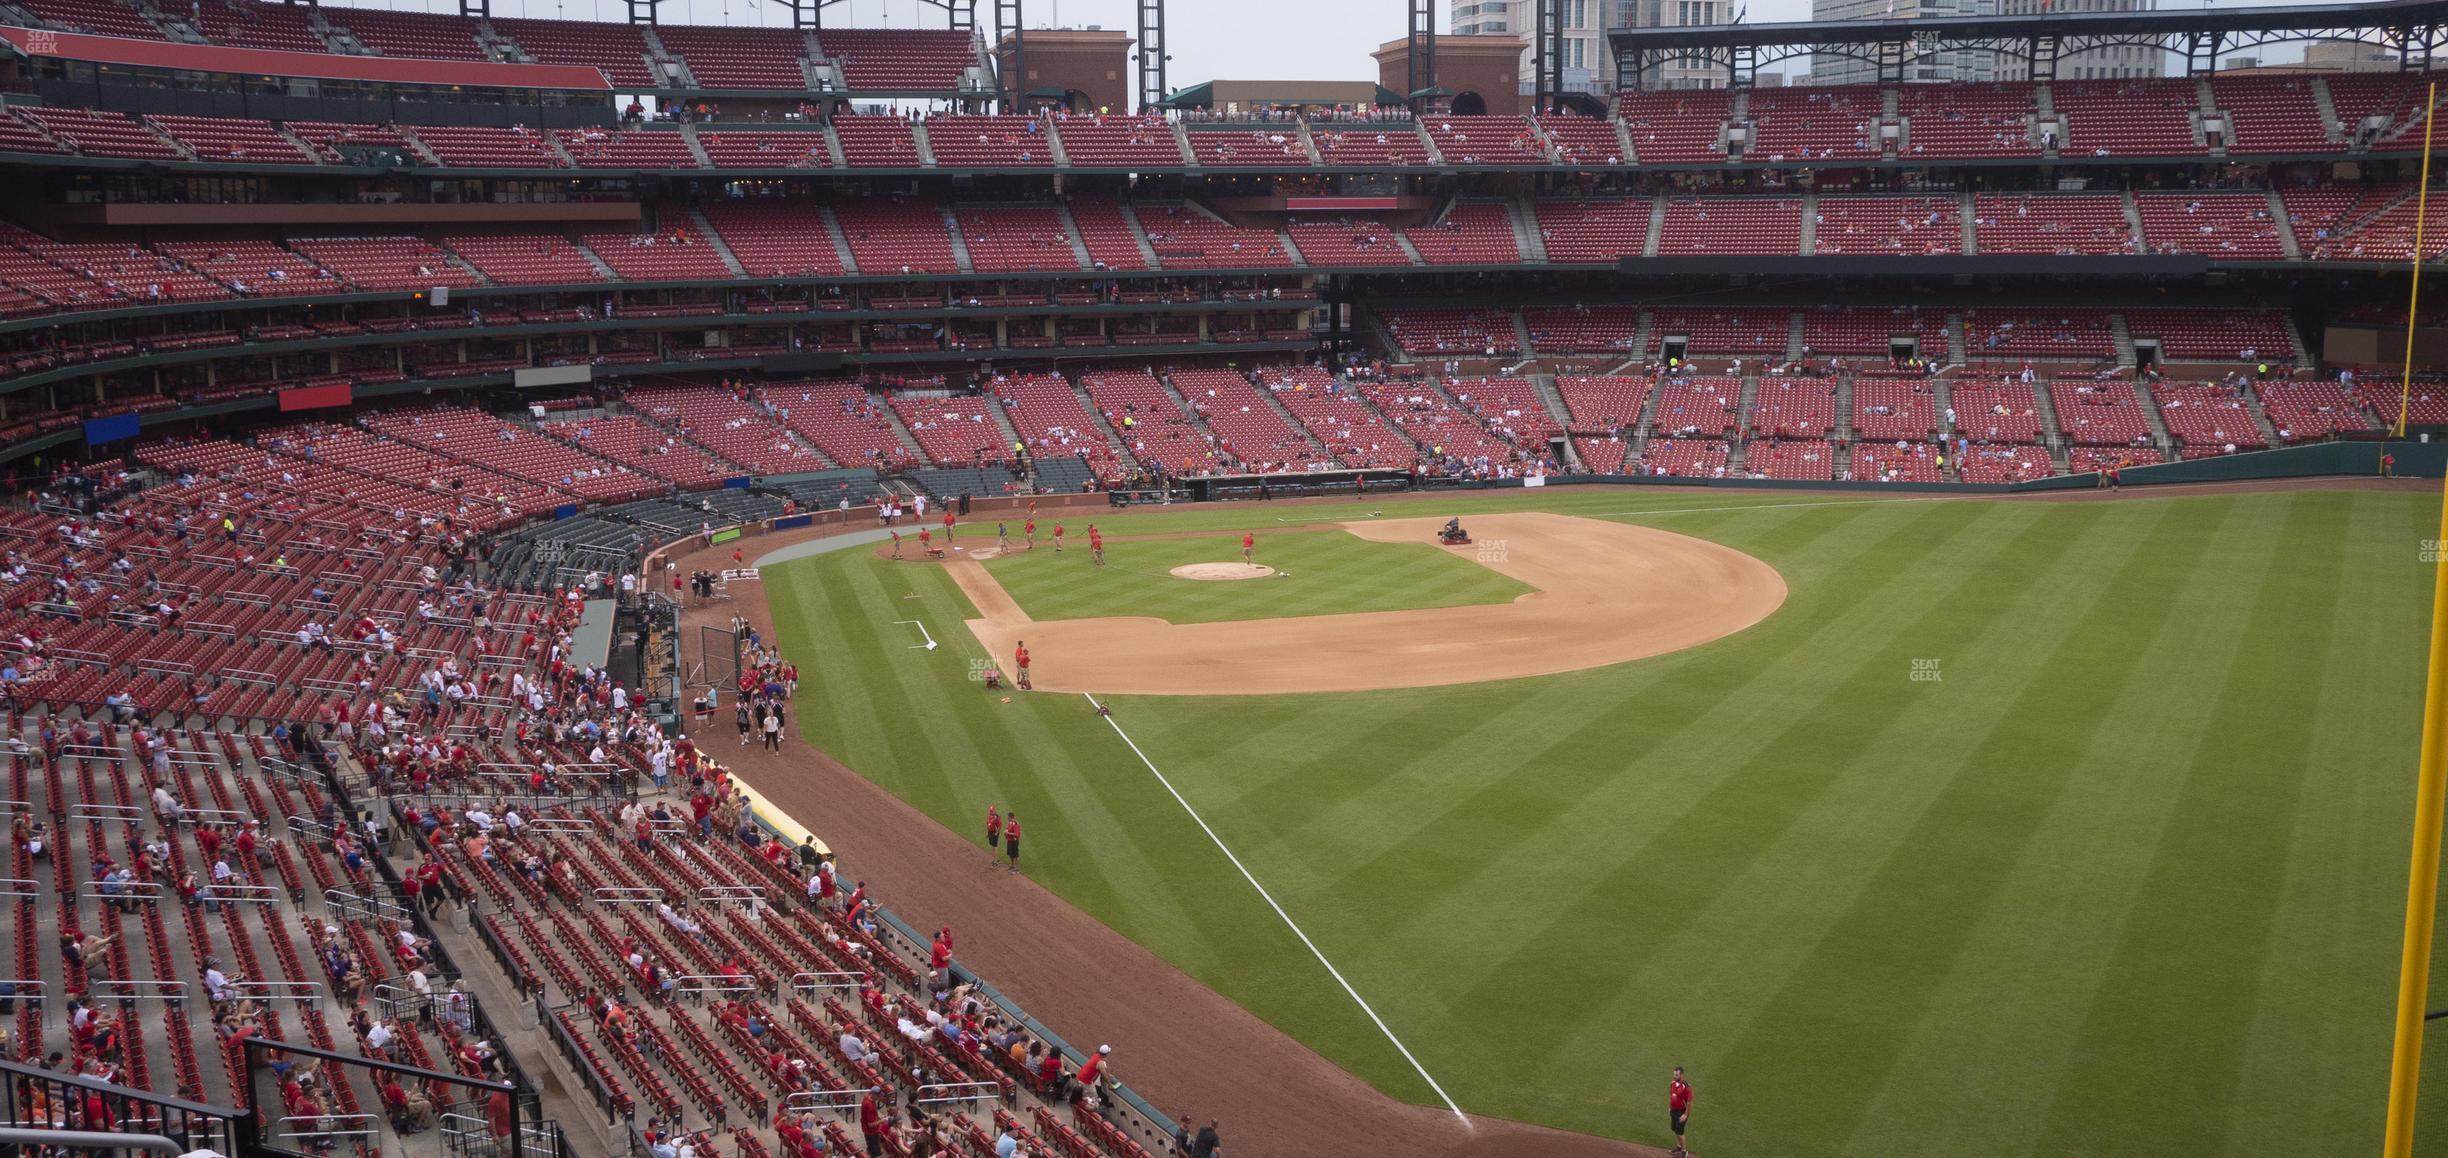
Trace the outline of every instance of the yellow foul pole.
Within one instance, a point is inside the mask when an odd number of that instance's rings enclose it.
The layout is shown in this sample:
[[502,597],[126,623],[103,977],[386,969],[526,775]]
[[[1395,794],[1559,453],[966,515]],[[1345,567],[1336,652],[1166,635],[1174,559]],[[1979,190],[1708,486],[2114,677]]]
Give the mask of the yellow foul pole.
[[[2441,868],[2443,811],[2448,807],[2448,564],[2435,565],[2434,594],[2413,839],[2384,1150],[2384,1158],[2412,1158],[2415,1120]],[[2441,528],[2434,550],[2448,545],[2448,490],[2444,490]]]
[[2438,99],[2437,84],[2436,80],[2429,85],[2424,119],[2425,135],[2414,237],[2412,271],[2401,387],[2401,408],[2394,430],[2395,437],[2405,438],[2409,406],[2416,319],[2424,254],[2424,239],[2428,178],[2432,151],[2434,116]]

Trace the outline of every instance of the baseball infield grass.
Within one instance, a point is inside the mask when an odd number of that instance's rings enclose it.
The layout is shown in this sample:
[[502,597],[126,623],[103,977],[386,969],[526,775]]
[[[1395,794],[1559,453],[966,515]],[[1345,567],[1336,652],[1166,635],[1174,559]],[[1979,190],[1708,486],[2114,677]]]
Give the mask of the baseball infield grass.
[[984,564],[1030,618],[1042,620],[1145,615],[1178,624],[1502,603],[1530,592],[1533,588],[1429,543],[1375,543],[1332,529],[1280,534],[1271,530],[1255,546],[1255,561],[1276,569],[1277,575],[1263,580],[1197,581],[1171,576],[1173,567],[1200,562],[1242,562],[1239,533],[1172,539],[1108,540],[1106,566],[1093,567],[1084,537],[1077,538],[1058,556],[1044,542],[1036,549],[993,559]]
[[[2073,504],[1595,490],[1470,498],[1410,515],[1528,507],[1647,523],[1742,548],[1779,568],[1792,590],[1785,608],[1755,629],[1676,655],[1569,675],[1428,690],[1257,698],[1117,697],[1112,713],[1466,1109],[1658,1144],[1668,1067],[1687,1066],[1698,1090],[1692,1140],[1702,1154],[2245,1155],[2376,1152],[2385,1095],[2431,571],[2418,556],[2439,523],[2437,499],[2400,493],[2298,492]],[[1396,1097],[1433,1103],[1432,1094],[1079,696],[1023,696],[1004,706],[966,682],[968,606],[942,573],[843,551],[769,572],[781,640],[809,663],[800,715],[810,739],[963,834],[993,802],[1029,814],[1032,876]],[[1246,508],[1116,520],[1116,533],[1234,529]],[[893,621],[920,604],[944,652],[911,651]],[[2432,1135],[2448,1102],[2448,1050],[2429,1050]]]

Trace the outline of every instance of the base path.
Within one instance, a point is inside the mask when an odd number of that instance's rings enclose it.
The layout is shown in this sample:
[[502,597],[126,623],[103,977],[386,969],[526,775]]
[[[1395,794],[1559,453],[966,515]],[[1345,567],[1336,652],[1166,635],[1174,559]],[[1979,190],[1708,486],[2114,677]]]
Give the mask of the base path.
[[[1444,548],[1537,589],[1509,603],[1180,625],[1144,616],[1032,621],[984,567],[968,559],[950,562],[949,572],[981,614],[967,624],[990,656],[1008,656],[1020,638],[1030,641],[1034,687],[1040,691],[1188,695],[1274,694],[1436,686],[1568,672],[1634,660],[1696,646],[1755,625],[1781,606],[1788,589],[1777,571],[1756,558],[1712,542],[1652,528],[1539,512],[1474,515],[1466,524],[1476,543]],[[1442,518],[1369,519],[1340,524],[1340,529],[1372,542],[1433,543]]]

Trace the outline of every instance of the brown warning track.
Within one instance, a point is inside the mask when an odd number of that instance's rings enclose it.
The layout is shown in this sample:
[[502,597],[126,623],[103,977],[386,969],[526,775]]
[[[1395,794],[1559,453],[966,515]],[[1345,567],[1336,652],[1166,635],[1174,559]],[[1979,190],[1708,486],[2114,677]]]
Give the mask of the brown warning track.
[[[967,624],[991,656],[1009,656],[1021,638],[1030,643],[1034,686],[1040,691],[1182,695],[1279,694],[1435,686],[1560,673],[1619,663],[1691,647],[1749,627],[1780,607],[1788,590],[1776,571],[1758,559],[1715,543],[1654,528],[1540,512],[1473,515],[1466,524],[1476,544],[1444,548],[1536,589],[1505,604],[1185,624],[1144,617],[1032,621],[982,565],[963,558],[945,565],[981,615]],[[1338,529],[1373,542],[1429,543],[1444,520],[1432,517],[1353,521]]]

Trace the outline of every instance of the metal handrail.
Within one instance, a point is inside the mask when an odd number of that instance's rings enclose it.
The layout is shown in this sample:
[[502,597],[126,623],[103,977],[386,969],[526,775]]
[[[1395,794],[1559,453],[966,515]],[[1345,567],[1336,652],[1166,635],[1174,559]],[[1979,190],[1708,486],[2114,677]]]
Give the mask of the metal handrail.
[[591,890],[591,897],[597,904],[661,904],[664,897],[664,891],[659,888],[619,887],[599,887]]
[[[916,1104],[932,1105],[937,1104],[970,1103],[994,1100],[1000,1098],[1001,1086],[993,1082],[922,1084],[916,1091],[920,1096],[914,1100]],[[929,1091],[963,1091],[971,1092],[959,1094],[941,1093],[932,1097],[926,1096]]]
[[[831,990],[854,990],[869,976],[862,973],[836,972],[802,972],[791,975],[788,987],[799,992],[811,992]],[[809,979],[830,979],[834,978],[847,979],[836,982]]]

